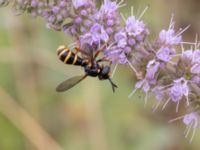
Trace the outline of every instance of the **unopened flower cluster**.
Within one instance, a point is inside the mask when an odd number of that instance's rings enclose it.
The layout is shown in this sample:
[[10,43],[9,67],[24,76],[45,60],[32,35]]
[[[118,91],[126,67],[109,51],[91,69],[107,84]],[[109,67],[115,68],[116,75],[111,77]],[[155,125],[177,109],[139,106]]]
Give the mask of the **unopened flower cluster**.
[[146,103],[150,94],[155,96],[156,102],[153,111],[157,111],[157,108],[165,109],[169,103],[175,104],[175,112],[181,111],[180,110],[179,106],[184,106],[185,115],[171,120],[171,122],[176,120],[181,119],[187,128],[186,137],[188,136],[190,129],[194,129],[190,140],[192,140],[196,129],[199,125],[198,119],[199,115],[200,89],[200,50],[198,41],[190,44],[189,49],[183,47],[188,43],[183,41],[182,34],[188,27],[176,31],[174,27],[174,21],[172,16],[168,29],[163,29],[158,36],[153,42],[148,42],[147,37],[150,33],[144,22],[141,19],[142,16],[137,17],[133,15],[125,18],[120,15],[119,8],[125,5],[121,2],[119,2],[108,0],[104,0],[101,5],[102,6],[97,7],[96,1],[92,0],[19,0],[8,1],[10,0],[0,0],[0,5],[6,5],[10,3],[17,14],[25,12],[29,13],[34,17],[41,17],[45,19],[47,23],[47,27],[60,31],[72,36],[82,49],[87,48],[95,51],[105,45],[103,49],[104,57],[112,62],[112,64],[116,64],[129,65],[134,72],[138,80],[133,91],[130,95],[130,98],[136,90],[141,90],[146,94],[145,99],[145,103]]

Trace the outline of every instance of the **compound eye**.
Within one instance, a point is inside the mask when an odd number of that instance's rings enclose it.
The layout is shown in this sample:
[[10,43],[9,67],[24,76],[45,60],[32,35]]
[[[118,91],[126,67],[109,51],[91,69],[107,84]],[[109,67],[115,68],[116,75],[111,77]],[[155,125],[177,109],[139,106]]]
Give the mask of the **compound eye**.
[[103,76],[104,75],[108,75],[110,71],[110,67],[109,66],[105,66],[102,71]]

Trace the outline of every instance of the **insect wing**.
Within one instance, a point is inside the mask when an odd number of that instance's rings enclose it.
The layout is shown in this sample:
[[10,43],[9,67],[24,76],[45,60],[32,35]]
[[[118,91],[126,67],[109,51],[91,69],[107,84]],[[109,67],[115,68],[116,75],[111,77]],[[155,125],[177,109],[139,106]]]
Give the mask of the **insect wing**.
[[59,92],[63,92],[67,90],[68,90],[73,87],[87,77],[87,75],[83,75],[85,76],[76,76],[68,79],[64,81],[60,84],[57,86],[56,91]]
[[86,59],[92,62],[93,60],[93,56],[94,58],[93,54],[93,50],[91,46],[87,45],[86,45],[82,48],[81,48],[80,52],[82,56],[83,59]]

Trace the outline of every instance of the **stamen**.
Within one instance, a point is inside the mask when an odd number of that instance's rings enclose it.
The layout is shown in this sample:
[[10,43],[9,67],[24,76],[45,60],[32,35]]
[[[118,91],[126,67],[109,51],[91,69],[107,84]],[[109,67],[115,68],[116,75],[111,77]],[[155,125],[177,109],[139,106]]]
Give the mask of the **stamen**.
[[107,48],[109,49],[118,42],[112,42]]
[[181,44],[194,45],[197,43],[191,42],[181,42]]
[[116,64],[112,73],[111,78],[112,79],[113,78],[115,74],[119,64]]
[[195,43],[195,51],[198,47],[198,34],[196,34]]
[[99,41],[98,45],[98,49],[101,49],[101,42]]
[[173,122],[184,118],[186,116],[184,115],[179,117],[178,117],[168,121],[168,123],[172,123]]
[[128,98],[131,98],[133,94],[137,91],[137,88],[134,88],[132,92],[129,94]]
[[200,41],[197,45],[197,49],[199,49],[200,45]]
[[177,104],[176,109],[176,113],[178,113],[179,105],[180,105],[180,101],[178,101]]
[[170,100],[170,97],[165,103],[162,108],[162,111],[165,109]]
[[120,5],[125,1],[123,0],[122,0],[118,2],[117,1],[118,5]]
[[154,112],[157,110],[160,105],[162,100],[160,100],[154,108],[153,111]]
[[194,49],[192,45],[191,44],[190,48],[192,51]]
[[193,131],[190,141],[190,144],[192,142],[196,132],[196,128],[194,128]]
[[185,50],[182,42],[181,45],[182,56]]
[[188,129],[186,133],[185,137],[186,139],[192,127],[193,122],[192,121],[189,125]]
[[189,24],[188,26],[187,26],[182,30],[178,33],[177,34],[174,38],[179,36],[185,32],[190,26]]
[[123,4],[118,6],[118,8],[121,8],[126,6],[128,4],[125,3]]
[[134,16],[134,8],[135,7],[131,6],[131,16]]
[[185,136],[188,130],[189,126],[187,125],[183,133],[184,133]]
[[156,106],[156,105],[159,103],[155,101],[152,107],[153,111],[154,110]]
[[172,13],[170,22],[168,30],[169,30],[174,27],[174,20],[173,22],[174,18],[174,14]]
[[145,7],[145,8],[138,18],[139,21],[144,15],[149,8],[149,5]]
[[161,87],[161,90],[169,87],[173,85],[174,84],[171,84]]
[[186,96],[187,106],[189,106],[190,105],[188,95],[187,98]]
[[117,5],[118,5],[118,8],[125,7],[127,4],[126,3],[122,4],[124,1],[125,0],[121,0]]
[[136,74],[137,76],[138,73],[136,69],[134,67],[127,58],[127,61],[129,65]]
[[126,22],[126,18],[124,14],[122,13],[120,13],[121,16],[124,22]]

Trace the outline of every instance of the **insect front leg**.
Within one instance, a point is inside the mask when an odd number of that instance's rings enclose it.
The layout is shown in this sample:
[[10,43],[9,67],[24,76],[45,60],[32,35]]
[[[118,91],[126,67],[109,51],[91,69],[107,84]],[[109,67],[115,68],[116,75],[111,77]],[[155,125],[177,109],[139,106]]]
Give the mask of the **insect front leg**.
[[[105,57],[99,59],[98,58],[97,63],[102,62],[110,62],[111,63],[110,60],[109,60]],[[111,64],[110,64],[110,65],[111,65]]]
[[75,54],[78,54],[80,51],[80,47],[76,47],[74,48],[75,50]]
[[77,45],[74,49],[75,51],[75,55],[76,54],[80,52],[80,39],[77,35],[76,40]]
[[100,53],[100,52],[104,52],[102,51],[106,48],[107,44],[108,43],[106,43],[102,45],[96,52],[94,56],[94,59],[96,59]]

